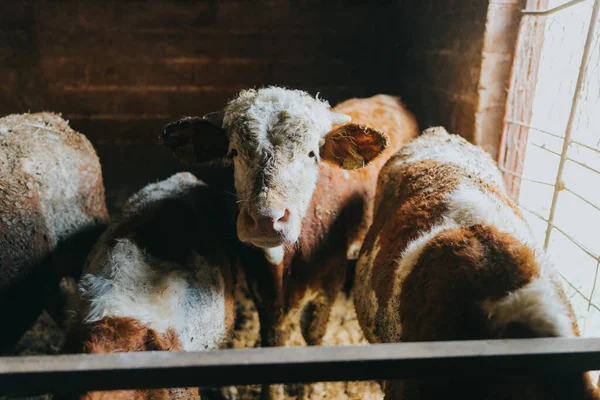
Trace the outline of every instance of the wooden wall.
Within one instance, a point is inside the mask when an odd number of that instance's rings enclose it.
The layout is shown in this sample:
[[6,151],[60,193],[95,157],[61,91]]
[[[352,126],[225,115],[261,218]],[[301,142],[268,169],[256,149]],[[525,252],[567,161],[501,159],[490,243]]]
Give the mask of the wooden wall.
[[156,146],[156,138],[164,122],[181,116],[201,114],[218,108],[241,88],[273,84],[285,85],[320,93],[333,104],[349,96],[367,96],[383,90],[393,91],[396,71],[404,60],[398,47],[395,22],[398,6],[392,1],[260,1],[226,0],[222,1],[94,0],[33,0],[27,1],[3,2],[0,23],[2,34],[0,41],[0,114],[46,110],[62,112],[75,128],[86,134],[94,144],[102,160],[109,200],[143,184],[166,176],[178,168],[168,153]]
[[401,47],[406,61],[403,65],[399,91],[415,111],[422,125],[427,126],[442,124],[454,133],[461,134],[474,143],[481,145],[495,157],[502,132],[506,99],[521,14],[525,0],[430,0],[416,1],[405,0],[400,2],[399,19],[398,24],[404,28],[399,37],[402,41]]
[[102,161],[109,204],[112,208],[133,190],[183,168],[176,164],[170,154],[155,143],[158,135],[166,121],[188,115],[199,115],[219,108],[240,89],[272,84],[289,86],[317,93],[334,104],[348,97],[372,95],[381,92],[403,96],[424,126],[442,124],[472,140],[474,136],[485,29],[489,0],[330,0],[201,0],[63,0],[17,0],[2,2],[0,13],[0,115],[19,112],[48,110],[62,113],[74,128],[87,135],[97,149]]
[[486,17],[489,0],[450,0],[438,1],[404,1],[400,14],[405,31],[402,35],[404,53],[410,61],[405,67],[401,89],[418,113],[423,124],[428,126],[443,122],[448,129],[461,134],[472,140],[473,129],[478,101],[478,85],[481,72],[482,51]]

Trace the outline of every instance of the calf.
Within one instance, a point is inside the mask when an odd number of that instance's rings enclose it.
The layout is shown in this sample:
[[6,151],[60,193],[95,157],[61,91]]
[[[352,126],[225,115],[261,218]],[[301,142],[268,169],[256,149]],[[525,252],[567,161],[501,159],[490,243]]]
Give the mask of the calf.
[[62,322],[62,301],[59,290],[59,281],[64,276],[78,277],[87,254],[108,223],[108,218],[100,162],[93,147],[84,135],[72,130],[66,121],[58,115],[50,113],[10,115],[0,119],[0,320],[7,321],[0,331],[0,351],[9,353],[24,332],[36,319],[44,307],[58,322]]
[[[572,309],[554,273],[553,265],[536,243],[518,207],[506,194],[501,174],[489,154],[456,135],[450,135],[442,126],[428,130],[389,159],[380,172],[377,187],[375,217],[361,250],[356,272],[354,299],[361,327],[370,343],[469,340],[481,339],[578,336],[577,325]],[[590,399],[595,394],[586,373],[549,378],[497,377],[452,380],[443,378],[387,383],[386,398],[407,400],[455,397],[465,399]]]
[[245,273],[259,313],[262,346],[285,346],[289,338],[289,325],[299,323],[304,338],[309,345],[319,344],[324,334],[332,305],[346,278],[348,259],[355,259],[371,219],[376,179],[380,167],[391,154],[419,132],[415,120],[398,98],[385,95],[347,100],[331,110],[327,102],[300,91],[271,87],[243,91],[220,112],[211,113],[202,118],[186,118],[166,126],[161,140],[182,159],[190,163],[209,163],[233,166],[235,188],[238,200],[237,235],[244,244],[239,251],[246,269]]
[[[228,221],[223,199],[189,173],[179,173],[163,181],[147,186],[130,198],[125,205],[121,219],[110,226],[91,253],[79,285],[81,297],[74,299],[75,314],[70,322],[70,330],[65,351],[71,353],[105,353],[127,351],[196,351],[218,348],[231,333],[234,319],[234,306],[233,291],[237,268],[237,259],[233,247],[236,238],[232,223]],[[197,388],[126,391],[111,393],[93,392],[80,397],[88,399],[109,398],[113,399],[200,398]]]

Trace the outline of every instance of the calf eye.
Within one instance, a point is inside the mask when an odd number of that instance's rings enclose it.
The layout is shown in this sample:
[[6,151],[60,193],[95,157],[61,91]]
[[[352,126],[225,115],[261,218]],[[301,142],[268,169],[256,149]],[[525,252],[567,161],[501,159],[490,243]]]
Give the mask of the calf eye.
[[315,153],[316,152],[313,151],[309,152],[308,156],[311,158],[314,158],[315,157]]
[[229,152],[228,157],[231,158],[232,158],[238,155],[238,151],[235,149],[231,149]]

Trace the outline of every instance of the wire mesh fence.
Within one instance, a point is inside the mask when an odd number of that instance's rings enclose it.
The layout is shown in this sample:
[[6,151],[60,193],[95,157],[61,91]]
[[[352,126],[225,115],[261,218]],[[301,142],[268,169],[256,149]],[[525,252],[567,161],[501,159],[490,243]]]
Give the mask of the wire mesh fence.
[[578,319],[582,336],[600,336],[600,286],[597,282],[600,263],[600,244],[596,227],[600,225],[600,115],[600,0],[581,0],[571,1],[557,0],[541,1],[529,1],[528,8],[555,11],[548,13],[525,13],[522,21],[510,89],[499,161],[509,191],[519,203],[534,232],[555,260]]

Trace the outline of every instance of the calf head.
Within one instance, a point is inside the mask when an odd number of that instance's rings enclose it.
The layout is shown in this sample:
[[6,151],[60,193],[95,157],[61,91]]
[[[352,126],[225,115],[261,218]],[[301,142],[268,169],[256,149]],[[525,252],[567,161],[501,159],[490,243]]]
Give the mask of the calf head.
[[319,174],[319,163],[327,162],[344,169],[362,168],[384,151],[387,145],[387,136],[368,127],[350,123],[351,117],[331,111],[327,102],[301,91],[270,87],[257,90],[243,91],[221,111],[208,114],[201,118],[186,118],[167,124],[162,135],[162,143],[173,150],[179,158],[191,164],[202,163],[233,164],[234,178],[240,212],[237,221],[237,232],[240,240],[265,249],[276,248],[285,243],[295,243],[299,238],[301,224],[311,200]]

